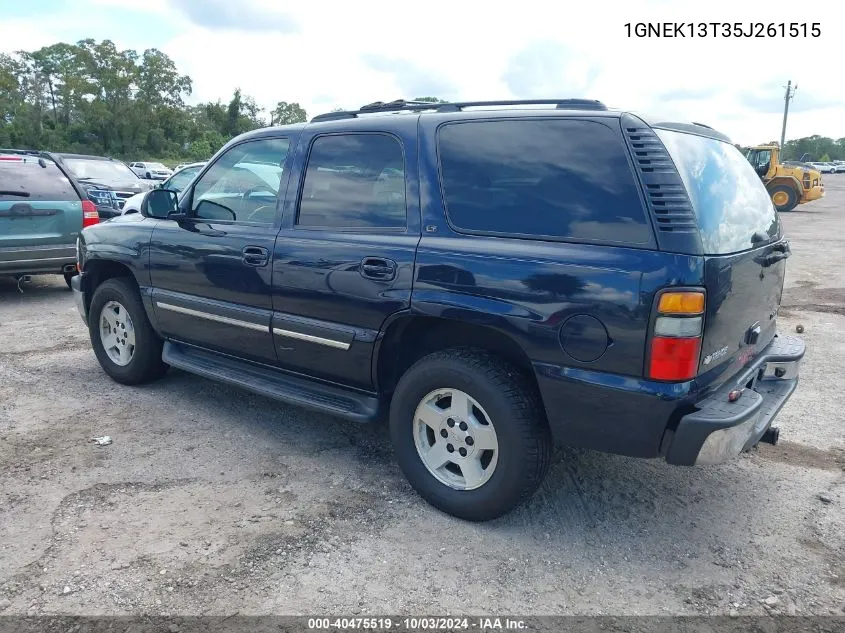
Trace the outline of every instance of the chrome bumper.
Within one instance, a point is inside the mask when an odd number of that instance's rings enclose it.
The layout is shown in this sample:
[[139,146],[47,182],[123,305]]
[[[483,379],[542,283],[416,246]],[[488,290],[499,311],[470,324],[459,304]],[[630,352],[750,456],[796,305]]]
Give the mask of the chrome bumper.
[[[681,465],[697,465],[721,463],[753,448],[760,440],[778,413],[797,387],[800,364],[805,352],[803,339],[789,336],[779,336],[761,352],[753,365],[740,374],[738,378],[696,404],[697,410],[681,418],[666,456],[668,462]],[[734,402],[728,401],[728,394],[735,389],[742,389],[742,395]]]

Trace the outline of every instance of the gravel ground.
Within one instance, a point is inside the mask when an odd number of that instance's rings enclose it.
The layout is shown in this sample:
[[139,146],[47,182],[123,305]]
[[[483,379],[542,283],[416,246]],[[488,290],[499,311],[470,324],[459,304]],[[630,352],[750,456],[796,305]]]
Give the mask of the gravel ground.
[[[154,385],[130,389],[111,382],[99,368],[63,280],[39,276],[21,295],[11,281],[0,281],[0,613],[11,614],[422,614],[466,613],[533,614],[834,614],[845,610],[845,443],[843,427],[845,356],[845,175],[827,176],[828,197],[782,216],[793,245],[780,328],[789,332],[802,323],[808,350],[798,390],[779,417],[782,440],[726,465],[689,469],[653,462],[561,448],[545,485],[528,505],[500,520],[479,526],[437,513],[412,492],[394,463],[384,431],[315,415],[176,371]],[[113,444],[98,448],[90,438],[110,434]]]

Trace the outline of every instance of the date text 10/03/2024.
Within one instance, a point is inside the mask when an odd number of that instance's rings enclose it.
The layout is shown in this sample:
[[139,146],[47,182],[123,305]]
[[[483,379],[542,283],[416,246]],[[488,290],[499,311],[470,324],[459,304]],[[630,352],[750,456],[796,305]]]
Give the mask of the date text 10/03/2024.
[[821,36],[821,23],[792,23],[694,22],[641,22],[624,24],[628,37],[643,38],[756,38],[788,38],[808,37],[817,38]]
[[308,629],[315,630],[353,630],[357,629],[374,630],[389,630],[394,629],[409,631],[435,631],[442,630],[451,631],[464,630],[487,631],[510,630],[518,631],[527,629],[525,620],[503,617],[426,617],[361,617],[339,618],[308,618]]

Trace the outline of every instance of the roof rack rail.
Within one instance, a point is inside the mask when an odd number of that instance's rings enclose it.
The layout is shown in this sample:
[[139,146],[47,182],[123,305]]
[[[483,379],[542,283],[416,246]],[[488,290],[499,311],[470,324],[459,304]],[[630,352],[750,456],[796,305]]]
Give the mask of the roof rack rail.
[[366,114],[378,112],[391,112],[433,110],[437,112],[457,112],[469,107],[508,106],[533,105],[553,105],[557,109],[607,110],[607,106],[598,100],[576,99],[542,99],[451,102],[442,103],[419,101],[396,100],[389,102],[377,101],[363,106],[357,110],[330,112],[313,117],[310,122],[355,118],[360,114]]
[[39,150],[8,149],[4,148],[0,148],[0,154],[4,154],[8,156],[12,156],[16,155],[24,157],[29,156],[34,158],[38,158],[38,164],[42,167],[46,167],[45,159],[49,160],[54,163],[58,163],[57,159],[47,152]]
[[36,150],[14,149],[0,148],[0,153],[10,155],[25,155],[40,156],[44,155],[44,151]]

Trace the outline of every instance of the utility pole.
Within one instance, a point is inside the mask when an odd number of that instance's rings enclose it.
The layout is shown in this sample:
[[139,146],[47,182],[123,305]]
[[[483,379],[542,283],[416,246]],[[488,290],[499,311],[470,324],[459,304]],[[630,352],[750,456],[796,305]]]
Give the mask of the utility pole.
[[785,133],[790,99],[791,100],[798,88],[797,83],[793,88],[790,80],[789,79],[784,98],[785,102],[780,146],[781,150],[783,150],[785,139]]

